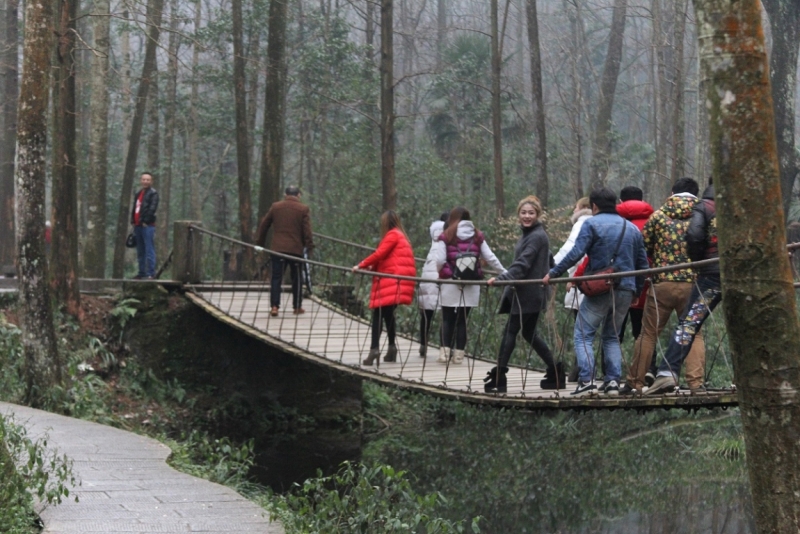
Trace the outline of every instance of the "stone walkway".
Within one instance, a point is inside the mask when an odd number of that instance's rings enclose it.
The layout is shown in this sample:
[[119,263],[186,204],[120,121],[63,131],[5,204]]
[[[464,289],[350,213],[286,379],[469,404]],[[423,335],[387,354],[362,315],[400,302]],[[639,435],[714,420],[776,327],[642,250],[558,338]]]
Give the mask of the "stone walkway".
[[0,414],[13,416],[16,422],[25,426],[31,439],[46,432],[49,436],[48,445],[57,449],[59,454],[66,454],[74,463],[73,471],[82,484],[73,491],[79,498],[78,504],[71,499],[58,506],[49,507],[41,512],[45,534],[182,532],[283,534],[280,524],[270,522],[265,511],[229,488],[178,472],[165,464],[170,452],[168,447],[152,439],[110,427],[29,408],[0,402]]

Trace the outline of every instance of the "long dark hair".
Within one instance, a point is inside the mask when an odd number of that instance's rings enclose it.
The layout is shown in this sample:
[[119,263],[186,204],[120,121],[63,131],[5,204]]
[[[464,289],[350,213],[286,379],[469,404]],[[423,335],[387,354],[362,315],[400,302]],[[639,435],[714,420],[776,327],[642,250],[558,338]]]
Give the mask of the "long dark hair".
[[[447,244],[454,245],[457,241],[457,237],[458,223],[461,221],[470,221],[471,217],[469,212],[464,206],[459,206],[451,209],[446,225],[446,229],[443,231],[441,239]],[[475,234],[479,231],[475,227]]]
[[396,212],[389,210],[381,215],[380,221],[380,225],[381,237],[384,237],[388,231],[395,228],[399,229],[404,235],[406,234],[399,217]]

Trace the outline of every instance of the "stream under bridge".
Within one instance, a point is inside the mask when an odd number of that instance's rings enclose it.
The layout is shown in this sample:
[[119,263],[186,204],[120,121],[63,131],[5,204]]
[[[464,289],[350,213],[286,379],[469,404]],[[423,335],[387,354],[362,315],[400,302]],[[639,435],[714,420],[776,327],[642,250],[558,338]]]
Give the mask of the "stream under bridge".
[[[570,397],[576,385],[568,382],[563,390],[543,390],[539,385],[544,376],[544,365],[528,344],[520,339],[510,362],[507,393],[484,393],[483,379],[496,362],[498,347],[507,316],[497,314],[502,287],[490,287],[484,282],[469,282],[481,286],[480,304],[468,316],[468,343],[462,364],[437,362],[440,313],[435,314],[426,357],[420,357],[420,312],[415,300],[410,306],[399,306],[396,311],[398,356],[396,362],[380,362],[379,366],[362,364],[370,349],[371,328],[368,305],[371,280],[378,273],[352,272],[352,266],[372,252],[373,248],[318,234],[314,260],[286,257],[299,262],[305,275],[303,314],[293,314],[291,289],[283,288],[279,314],[271,314],[269,272],[270,257],[283,255],[206,230],[199,223],[175,222],[173,277],[182,282],[188,298],[216,319],[290,355],[367,380],[422,393],[470,403],[537,410],[564,410],[625,409],[629,410],[723,408],[739,405],[733,384],[716,384],[699,395],[682,388],[671,394],[609,396],[598,394]],[[555,312],[563,305],[556,299],[541,316],[538,329],[550,346],[556,360],[568,364],[575,357],[571,347],[573,320],[571,314]],[[706,379],[714,366],[727,366],[729,377],[734,376],[726,343],[722,316],[719,310],[703,326],[718,331],[711,343],[707,334]],[[623,347],[623,379],[630,359]],[[381,336],[382,354],[386,354],[386,333]],[[420,282],[432,282],[418,278],[396,277],[413,280],[418,289]],[[594,350],[599,365],[599,350]]]

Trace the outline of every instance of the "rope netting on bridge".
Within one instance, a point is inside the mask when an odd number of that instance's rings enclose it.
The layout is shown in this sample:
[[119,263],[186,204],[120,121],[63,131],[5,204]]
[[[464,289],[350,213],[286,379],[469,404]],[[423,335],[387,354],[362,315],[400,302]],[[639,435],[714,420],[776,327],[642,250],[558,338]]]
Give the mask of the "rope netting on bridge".
[[[486,281],[435,280],[352,269],[375,249],[318,234],[313,259],[285,255],[233,239],[193,225],[189,235],[202,244],[202,282],[192,288],[196,295],[235,323],[259,332],[301,356],[309,356],[348,368],[360,375],[418,388],[435,388],[489,397],[484,391],[484,380],[490,370],[497,365],[499,349],[508,324],[506,315],[498,314],[504,286],[541,285],[541,280],[505,281],[490,287]],[[573,330],[576,318],[563,305],[563,283],[603,277],[563,278],[551,281],[548,306],[538,321],[536,343],[518,341],[510,359],[507,390],[501,396],[528,399],[567,399],[575,384],[558,383],[557,389],[542,389],[545,367],[535,349],[549,348],[555,361],[568,370],[574,366]],[[439,288],[449,285],[476,287],[479,294],[477,305],[466,314],[466,341],[463,361],[458,361],[451,350],[445,362],[440,362],[440,346],[455,347],[455,335],[443,340],[442,310],[437,306],[426,314],[418,305],[416,297],[421,284],[434,284]],[[730,395],[734,392],[733,371],[721,309],[717,308],[703,325],[705,344],[704,395]],[[397,307],[394,314],[396,356],[390,352],[386,327],[380,338],[380,358],[370,362],[371,328],[370,290],[378,280],[392,281],[399,291],[403,285],[414,284],[415,297],[411,304]],[[287,263],[283,279],[290,280],[290,269],[296,269],[303,287],[303,304],[293,303],[291,287],[284,286],[276,314],[270,292],[270,264],[276,257]],[[619,324],[622,331],[622,377],[626,376],[633,352],[633,335]],[[611,277],[645,276],[691,266],[701,266],[718,260],[700,262],[616,274]],[[656,342],[656,359],[663,357],[668,338],[676,322],[673,318]],[[596,340],[594,349],[597,381],[602,382],[602,356]],[[689,397],[689,390],[682,389],[671,396]],[[302,314],[294,313],[295,307],[304,309]]]

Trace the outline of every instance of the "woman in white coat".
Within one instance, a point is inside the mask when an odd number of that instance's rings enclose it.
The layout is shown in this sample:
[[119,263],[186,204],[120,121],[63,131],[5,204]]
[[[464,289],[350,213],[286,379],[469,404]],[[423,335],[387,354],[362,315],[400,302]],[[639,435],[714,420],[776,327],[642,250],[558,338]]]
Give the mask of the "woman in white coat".
[[[430,334],[430,328],[436,310],[440,308],[439,295],[439,283],[419,283],[418,296],[418,304],[420,311],[420,346],[419,351],[420,357],[425,357]],[[444,229],[449,213],[444,211],[439,220],[433,222],[430,227],[431,246],[422,269],[421,278],[435,280],[439,279],[439,273],[437,268],[433,250],[439,237]]]
[[[471,220],[469,211],[463,207],[455,207],[449,214],[446,230],[441,234],[432,249],[440,279],[451,279],[455,270],[455,258],[460,253],[470,252],[476,254],[493,269],[502,272],[506,271],[485,240],[483,233],[477,230]],[[442,284],[440,290],[440,298],[443,316],[442,329],[443,342],[438,359],[439,363],[448,363],[452,354],[452,361],[456,364],[462,363],[467,339],[467,320],[470,310],[479,305],[480,289],[479,285]]]
[[[566,241],[554,257],[554,261],[556,265],[571,251],[580,232],[582,226],[585,221],[592,216],[592,212],[588,197],[583,197],[576,202],[571,219],[573,226]],[[575,316],[584,297],[573,284],[568,284],[564,304],[565,308],[572,310]],[[568,275],[573,276],[577,267],[582,262],[580,262],[568,270]]]

